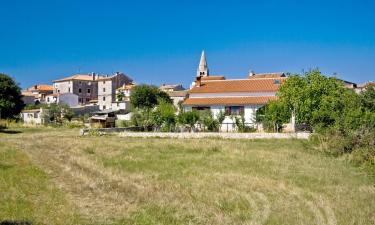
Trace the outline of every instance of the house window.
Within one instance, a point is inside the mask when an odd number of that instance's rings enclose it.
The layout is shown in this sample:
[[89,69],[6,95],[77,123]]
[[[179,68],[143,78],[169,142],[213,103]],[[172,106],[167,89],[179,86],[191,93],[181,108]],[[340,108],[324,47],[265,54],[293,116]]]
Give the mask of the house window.
[[103,92],[107,91],[105,90],[107,89],[103,88]]
[[83,84],[82,83],[82,81],[79,81],[79,85]]
[[203,111],[206,110],[210,110],[210,107],[192,107],[193,110]]
[[280,80],[274,80],[274,84],[280,85],[278,84],[280,84]]
[[34,113],[34,118],[38,118],[38,114],[36,113]]
[[87,93],[91,93],[91,90],[89,89],[87,89]]
[[68,90],[69,94],[71,92],[71,88],[69,86]]
[[103,81],[103,84],[105,84],[105,81]]
[[243,115],[244,113],[244,106],[229,106],[225,107],[225,115],[229,116],[232,115]]
[[86,102],[89,102],[91,100],[88,98],[86,98]]
[[107,109],[106,108],[106,106],[103,106],[103,110]]
[[79,87],[79,93],[83,92],[82,91],[81,87],[80,89]]
[[60,93],[60,90],[57,90],[58,93]]
[[103,101],[107,100],[106,99],[104,95],[103,97]]

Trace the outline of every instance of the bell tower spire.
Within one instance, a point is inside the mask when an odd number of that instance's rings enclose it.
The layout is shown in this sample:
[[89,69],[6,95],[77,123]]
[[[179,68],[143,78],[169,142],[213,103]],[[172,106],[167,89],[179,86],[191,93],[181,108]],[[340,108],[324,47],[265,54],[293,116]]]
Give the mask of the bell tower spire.
[[204,49],[202,52],[200,61],[199,66],[197,72],[197,77],[204,77],[209,76],[209,71],[207,63],[205,54]]

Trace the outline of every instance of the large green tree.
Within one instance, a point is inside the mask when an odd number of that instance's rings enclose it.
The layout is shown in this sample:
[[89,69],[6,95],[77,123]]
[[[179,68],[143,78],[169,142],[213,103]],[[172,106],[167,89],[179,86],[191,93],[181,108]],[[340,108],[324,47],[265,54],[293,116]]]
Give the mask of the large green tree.
[[18,115],[21,111],[24,106],[24,104],[22,100],[21,90],[20,88],[17,84],[12,78],[5,74],[0,73],[0,117],[1,119],[12,118]]
[[131,105],[135,108],[143,109],[147,108],[149,109],[154,107],[158,104],[158,100],[161,99],[167,102],[172,103],[172,101],[168,95],[168,94],[159,90],[156,86],[142,84],[144,85],[139,85],[134,87],[131,94],[130,99]]

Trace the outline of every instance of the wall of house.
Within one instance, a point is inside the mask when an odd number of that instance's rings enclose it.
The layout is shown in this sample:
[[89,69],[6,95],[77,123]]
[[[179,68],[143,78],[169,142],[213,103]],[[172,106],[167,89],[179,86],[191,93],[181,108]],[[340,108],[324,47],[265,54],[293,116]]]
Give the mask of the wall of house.
[[[97,91],[98,87],[97,81],[93,80],[94,81],[73,80],[68,81],[56,82],[54,84],[54,93],[58,93],[62,94],[67,93],[72,93],[77,95],[79,100],[80,105],[81,104],[88,104],[90,100],[96,99],[97,98],[98,90]],[[88,90],[88,89],[90,89],[90,94]],[[81,89],[81,92],[78,91]]]
[[130,103],[128,102],[112,102],[112,104],[111,109],[116,110],[124,110],[129,109],[129,107]]
[[58,98],[58,102],[61,103],[67,104],[69,107],[73,107],[78,106],[79,103],[78,98],[79,98],[76,94],[70,93],[64,93],[66,94],[61,94]]
[[22,118],[24,123],[29,124],[41,124],[42,122],[41,113],[39,112],[22,112],[21,115]]
[[113,84],[112,80],[108,79],[109,80],[102,80],[98,81],[98,103],[100,110],[107,109],[111,109],[112,105],[112,103],[115,99],[112,98],[116,95],[114,95]]
[[[100,110],[107,109],[113,109],[112,107],[112,103],[116,101],[116,90],[125,84],[129,84],[131,80],[123,74],[119,74],[109,79],[103,80],[98,81],[98,103]],[[105,92],[104,90],[105,87]]]

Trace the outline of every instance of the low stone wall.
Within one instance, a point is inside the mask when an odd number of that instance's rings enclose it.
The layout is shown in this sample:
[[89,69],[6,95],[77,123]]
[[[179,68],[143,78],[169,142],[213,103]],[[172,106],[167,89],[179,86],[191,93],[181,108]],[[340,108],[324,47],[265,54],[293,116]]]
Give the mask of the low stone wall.
[[191,139],[210,138],[237,139],[290,139],[294,138],[299,139],[308,139],[311,133],[201,133],[203,132],[197,133],[174,133],[152,132],[123,132],[118,135],[122,137],[136,137],[147,138],[151,137],[172,138]]

